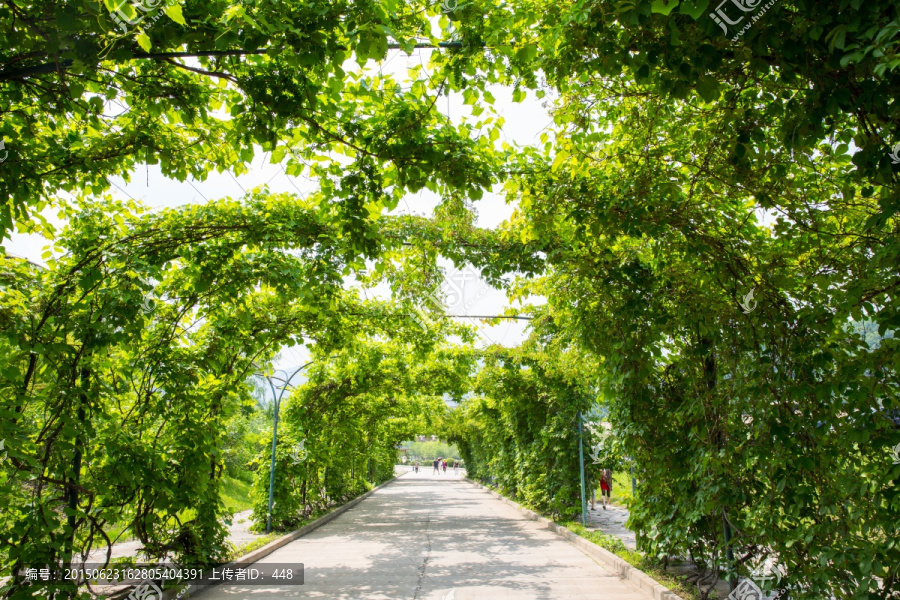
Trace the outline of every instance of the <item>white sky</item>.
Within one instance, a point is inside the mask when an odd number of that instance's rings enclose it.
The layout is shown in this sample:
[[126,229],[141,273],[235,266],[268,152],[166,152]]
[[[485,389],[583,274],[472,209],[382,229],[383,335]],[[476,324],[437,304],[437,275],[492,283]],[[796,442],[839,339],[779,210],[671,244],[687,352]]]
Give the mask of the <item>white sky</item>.
[[[265,183],[272,192],[307,193],[315,188],[315,183],[303,177],[288,176],[280,164],[270,164],[270,153],[259,153],[246,173],[241,176],[212,172],[205,181],[190,181],[181,182],[163,177],[157,165],[141,165],[133,172],[129,183],[119,177],[110,177],[112,194],[122,198],[131,197],[152,208],[173,207],[226,197],[240,198],[248,190]],[[552,124],[552,120],[544,105],[548,100],[539,100],[530,94],[522,103],[512,103],[512,88],[495,86],[488,88],[496,99],[494,110],[506,120],[498,144],[504,141],[524,146],[537,144],[541,132]],[[457,274],[456,279],[465,282],[461,289],[462,300],[447,308],[451,314],[501,315],[508,303],[503,293],[488,286],[477,276]],[[512,214],[514,207],[505,203],[504,198],[495,193],[488,193],[476,205],[478,227],[495,228]],[[49,241],[34,234],[13,233],[3,244],[7,252],[43,264],[42,254]],[[392,74],[404,85],[406,68],[418,64],[427,65],[431,50],[418,49],[411,55],[392,49],[381,69]],[[511,346],[518,344],[525,336],[526,322],[509,320],[497,326],[485,326],[477,323],[484,337],[495,343]],[[430,216],[440,199],[432,193],[426,191],[408,195],[392,214],[414,214]],[[470,114],[468,106],[463,105],[461,93],[437,100],[435,108],[458,124]],[[303,348],[286,348],[275,366],[282,368],[303,364],[310,353]],[[52,211],[43,215],[56,224],[63,224]],[[383,295],[385,290],[376,289],[368,293]],[[447,261],[441,264],[450,272],[452,264]],[[353,63],[344,66],[347,71],[358,67]]]

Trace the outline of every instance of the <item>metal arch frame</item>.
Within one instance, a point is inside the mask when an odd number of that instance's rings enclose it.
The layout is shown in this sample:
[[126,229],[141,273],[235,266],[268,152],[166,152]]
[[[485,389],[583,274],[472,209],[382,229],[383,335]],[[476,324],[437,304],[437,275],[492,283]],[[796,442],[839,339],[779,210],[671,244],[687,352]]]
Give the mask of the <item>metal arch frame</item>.
[[[287,376],[287,371],[282,369],[274,372],[271,376],[263,373],[254,373],[255,376],[263,377],[269,384],[272,391],[274,404],[274,413],[273,434],[271,451],[269,491],[268,500],[266,534],[271,532],[272,511],[274,498],[274,484],[276,451],[277,441],[277,432],[279,420],[280,404],[284,393],[290,385],[290,381],[300,372],[314,363],[316,361],[310,361],[297,369],[289,376]],[[282,382],[280,386],[280,393],[276,393],[276,388],[273,382],[274,376],[279,371],[283,372],[287,378],[278,380]]]

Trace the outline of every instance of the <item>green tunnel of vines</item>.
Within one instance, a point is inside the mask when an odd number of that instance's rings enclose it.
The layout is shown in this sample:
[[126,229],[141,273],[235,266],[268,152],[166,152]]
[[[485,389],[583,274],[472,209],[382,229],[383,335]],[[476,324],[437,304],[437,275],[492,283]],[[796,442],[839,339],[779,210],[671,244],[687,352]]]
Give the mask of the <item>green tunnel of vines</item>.
[[[737,39],[723,36],[709,0],[562,0],[552,7],[529,0],[460,2],[454,10],[417,0],[183,1],[160,5],[152,23],[118,1],[13,0],[0,7],[0,235],[42,235],[51,247],[42,265],[0,250],[0,577],[29,565],[59,565],[127,538],[137,539],[146,557],[207,565],[229,557],[227,490],[239,482],[257,530],[267,521],[272,408],[253,377],[271,370],[283,349],[303,345],[313,357],[303,379],[284,398],[275,453],[274,528],[285,532],[391,478],[401,442],[429,432],[457,446],[470,475],[561,521],[580,513],[578,419],[589,416],[584,443],[601,450],[598,461],[640,481],[628,509],[640,550],[650,558],[690,557],[703,568],[732,579],[766,558],[778,558],[791,599],[888,599],[900,583],[900,354],[895,332],[900,324],[900,11],[890,0],[780,0]],[[154,211],[113,188],[112,177],[129,181],[149,165],[180,186],[226,172],[242,176],[259,157],[315,184],[312,194],[276,192],[263,185],[242,194]],[[475,269],[511,301],[506,317],[528,318],[527,338],[513,348],[482,342],[473,326],[448,317],[436,296],[447,264]],[[524,100],[542,100],[553,121],[531,145],[506,141],[498,90],[510,93],[512,110]],[[3,598],[89,596],[88,592],[10,580],[0,588]],[[498,193],[514,210],[494,228],[478,227],[478,202]],[[433,49],[404,81],[386,67],[418,46]],[[439,198],[431,217],[404,215],[397,207],[424,192]],[[462,98],[471,115],[453,121],[436,106],[447,93]],[[113,14],[139,23],[123,31]],[[387,296],[359,292],[381,286]]]

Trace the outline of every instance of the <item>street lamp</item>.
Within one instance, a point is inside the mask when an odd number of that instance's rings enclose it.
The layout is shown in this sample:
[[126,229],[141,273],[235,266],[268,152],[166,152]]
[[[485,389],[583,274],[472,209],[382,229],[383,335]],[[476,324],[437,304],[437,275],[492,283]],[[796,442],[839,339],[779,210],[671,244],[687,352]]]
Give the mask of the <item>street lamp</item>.
[[578,429],[578,440],[579,460],[580,472],[581,494],[582,520],[584,526],[587,526],[587,510],[585,484],[585,476],[583,450],[583,417],[581,411],[578,411],[577,415]]
[[[276,393],[276,387],[272,381],[277,378],[260,373],[255,373],[255,375],[265,378],[270,385],[275,403],[274,408],[274,417],[272,447],[271,453],[269,490],[266,533],[271,533],[271,528],[274,486],[275,462],[277,436],[277,432],[279,417],[280,403],[284,393],[293,378],[301,371],[316,361],[311,361],[296,370],[288,377],[282,380],[278,379],[283,383],[279,386],[280,392]],[[281,370],[286,376],[288,371]]]

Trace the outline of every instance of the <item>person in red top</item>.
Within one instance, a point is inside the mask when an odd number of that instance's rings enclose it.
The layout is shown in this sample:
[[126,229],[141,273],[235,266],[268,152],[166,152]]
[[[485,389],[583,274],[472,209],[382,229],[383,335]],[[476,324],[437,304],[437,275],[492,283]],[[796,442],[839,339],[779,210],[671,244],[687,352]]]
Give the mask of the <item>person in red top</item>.
[[445,460],[443,460],[442,465],[443,472],[446,473],[447,467],[447,461]]
[[610,500],[612,480],[612,474],[610,469],[604,469],[601,476],[600,486],[601,488],[601,499],[603,503],[603,508],[605,511]]

